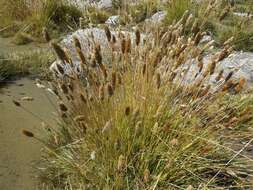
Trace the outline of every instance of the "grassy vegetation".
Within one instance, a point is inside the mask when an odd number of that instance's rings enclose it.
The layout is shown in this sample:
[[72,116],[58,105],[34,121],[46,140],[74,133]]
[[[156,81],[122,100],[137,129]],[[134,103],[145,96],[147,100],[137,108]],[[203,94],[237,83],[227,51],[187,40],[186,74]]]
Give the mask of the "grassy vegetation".
[[252,15],[253,11],[253,2],[250,0],[237,0],[236,3],[237,3],[235,9],[235,11],[240,12],[251,13]]
[[164,23],[169,26],[173,21],[181,18],[186,10],[189,10],[197,19],[206,21],[203,27],[209,31],[217,41],[219,47],[228,38],[235,35],[235,48],[238,50],[252,51],[253,47],[252,48],[253,23],[252,19],[242,18],[233,15],[233,12],[243,11],[247,13],[252,11],[253,4],[251,0],[237,1],[233,4],[228,1],[216,1],[210,9],[207,17],[205,11],[210,1],[203,1],[199,3],[189,0],[174,0],[161,4],[161,2],[157,0],[141,0],[136,5],[128,3],[124,5],[123,1],[117,0],[113,0],[113,8],[109,10],[100,10],[94,7],[91,7],[86,10],[80,10],[76,7],[68,4],[65,0],[56,1],[52,0],[35,0],[32,5],[28,5],[24,0],[9,0],[11,1],[0,0],[0,14],[4,16],[0,23],[0,28],[3,29],[2,35],[15,35],[16,44],[25,44],[31,41],[40,41],[42,28],[46,27],[54,37],[56,37],[63,33],[78,28],[79,24],[79,18],[83,17],[83,27],[84,27],[91,23],[95,25],[104,23],[110,15],[120,14],[121,25],[129,26],[141,23],[159,10],[167,10],[167,15]]
[[[229,3],[229,1],[214,1],[212,6],[207,7],[210,1],[202,1],[200,4],[194,1],[186,0],[173,0],[166,6],[167,15],[165,20],[165,24],[171,24],[175,20],[177,20],[181,18],[186,10],[189,10],[194,16],[200,20],[205,21],[205,23],[202,27],[208,32],[212,34],[216,41],[218,46],[220,45],[229,38],[233,36],[235,38],[234,43],[235,49],[237,50],[252,51],[253,47],[253,22],[251,18],[247,18],[239,17],[234,15],[232,13],[240,10],[247,13],[253,5],[253,1],[236,1],[235,4]],[[241,10],[240,7],[244,7],[246,10]],[[204,11],[206,11],[206,6],[208,9],[208,13]]]
[[11,79],[16,78],[27,75],[33,75],[41,78],[48,79],[49,79],[50,76],[49,69],[48,69],[53,59],[54,59],[52,54],[46,51],[42,50],[36,50],[38,51],[33,51],[26,53],[28,52],[13,53],[6,55],[1,55],[0,58],[0,81],[5,81]]
[[30,4],[25,0],[10,0],[8,1],[4,0],[0,0],[0,14],[2,15],[0,23],[0,27],[3,31],[2,30],[2,35],[6,36],[15,35],[19,42],[22,43],[22,38],[20,38],[20,34],[28,33],[34,37],[40,38],[43,27],[47,28],[54,34],[58,34],[73,29],[77,27],[79,22],[79,18],[82,17],[82,12],[74,6],[67,4],[65,0],[38,0],[32,1],[32,4]]
[[[42,28],[46,27],[52,35],[77,28],[80,16],[84,18],[84,25],[104,23],[110,15],[119,13],[121,17],[121,24],[127,27],[142,23],[158,10],[167,10],[167,16],[161,28],[148,26],[145,43],[140,38],[140,33],[137,29],[135,40],[121,34],[113,39],[110,30],[106,28],[108,42],[111,47],[111,54],[106,57],[102,57],[100,46],[91,42],[92,52],[82,52],[76,41],[76,49],[81,61],[81,74],[73,73],[65,75],[61,65],[57,65],[58,72],[64,76],[54,79],[50,88],[58,98],[59,109],[58,114],[59,126],[44,125],[45,134],[37,134],[24,130],[24,134],[41,142],[44,146],[42,162],[40,166],[42,189],[101,189],[105,190],[134,189],[222,189],[252,189],[250,181],[252,160],[242,153],[224,145],[230,140],[237,141],[238,134],[252,140],[252,135],[248,131],[253,126],[253,107],[252,98],[245,98],[240,94],[245,82],[244,78],[234,81],[231,74],[224,76],[215,67],[232,52],[232,46],[239,50],[253,51],[252,35],[253,33],[252,20],[235,16],[231,11],[250,11],[251,1],[241,1],[234,7],[223,1],[212,6],[207,1],[198,5],[187,0],[175,0],[162,6],[158,1],[142,1],[136,5],[122,5],[122,1],[113,1],[113,10],[99,10],[93,7],[83,12],[63,1],[45,0],[35,0],[33,6],[27,6],[24,0],[0,0],[0,14],[5,16],[0,22],[0,26],[8,34],[15,35],[16,44],[24,44],[41,39]],[[30,74],[46,78],[50,75],[48,69],[53,57],[51,53],[43,50],[27,53],[19,53],[0,56],[0,81],[19,76]],[[207,67],[203,67],[203,55],[213,46],[213,42],[199,45],[205,31],[212,34],[221,50],[213,57]],[[73,68],[71,60],[64,50],[53,42],[58,58]],[[186,85],[185,81],[191,67],[189,56],[195,60],[199,70],[192,74],[192,82]],[[209,80],[214,74],[217,82],[211,86]],[[20,102],[13,101],[18,108],[23,106]],[[233,45],[231,40],[226,40],[234,35]],[[115,52],[117,46],[121,49]]]
[[[189,18],[189,14],[185,14],[183,19],[169,27],[159,29],[153,28],[144,43],[137,29],[135,41],[123,35],[113,39],[109,29],[105,30],[111,49],[111,54],[106,58],[102,56],[99,44],[91,44],[92,48],[91,56],[87,57],[76,42],[76,49],[80,58],[81,74],[74,72],[66,75],[61,65],[57,65],[57,75],[62,74],[64,77],[56,78],[51,88],[58,98],[59,110],[59,127],[45,125],[46,139],[25,129],[23,133],[27,136],[36,139],[44,144],[44,154],[41,168],[40,166],[42,184],[45,189],[182,189],[188,188],[215,189],[223,188],[234,189],[245,189],[253,187],[248,181],[251,171],[247,164],[252,164],[250,159],[224,145],[227,130],[239,127],[248,128],[253,125],[252,108],[242,98],[234,102],[234,96],[227,96],[227,92],[240,93],[245,83],[244,77],[237,81],[232,80],[233,73],[224,76],[215,67],[232,52],[231,40],[225,42],[220,50],[211,60],[207,67],[203,67],[202,59],[204,54],[213,44],[209,43],[202,46],[198,45],[204,31],[192,32],[191,39],[184,35],[184,29],[189,28],[195,29],[190,22],[183,22]],[[58,44],[53,44],[55,51],[62,63],[74,67],[66,52]],[[190,70],[189,57],[194,59],[199,68],[196,72],[190,75],[193,81],[189,84],[185,82]],[[216,75],[216,82],[213,86],[209,85],[210,76]],[[115,53],[115,47],[119,43],[121,48]],[[22,107],[21,103],[14,101],[16,106]],[[231,133],[233,140],[237,136]]]
[[85,22],[86,22],[85,25],[88,25],[89,23],[96,24],[104,24],[107,19],[113,14],[107,11],[101,10],[95,7],[91,7],[87,9],[84,14]]

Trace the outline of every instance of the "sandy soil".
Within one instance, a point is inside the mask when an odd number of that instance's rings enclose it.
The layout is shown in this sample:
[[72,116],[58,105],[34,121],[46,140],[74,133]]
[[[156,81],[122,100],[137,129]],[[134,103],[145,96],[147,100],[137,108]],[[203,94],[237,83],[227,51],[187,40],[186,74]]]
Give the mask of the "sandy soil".
[[41,145],[37,142],[22,135],[22,129],[27,129],[32,131],[36,134],[41,135],[39,132],[41,129],[41,121],[34,117],[32,115],[13,105],[12,100],[14,99],[18,100],[25,96],[33,97],[35,100],[30,102],[26,101],[21,101],[26,109],[36,114],[41,118],[50,123],[54,123],[53,117],[53,113],[55,110],[54,106],[49,102],[43,90],[36,87],[33,80],[23,79],[1,89],[0,90],[0,190],[35,190],[37,181],[36,178],[35,166],[40,157],[40,151]]

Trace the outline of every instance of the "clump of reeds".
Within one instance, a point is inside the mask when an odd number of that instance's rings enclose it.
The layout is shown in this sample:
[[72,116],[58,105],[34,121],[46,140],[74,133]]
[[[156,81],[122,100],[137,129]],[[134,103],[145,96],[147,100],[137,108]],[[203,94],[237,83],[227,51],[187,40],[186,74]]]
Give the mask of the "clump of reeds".
[[[245,120],[235,115],[235,112],[245,114],[249,117],[248,112],[240,110],[236,102],[231,105],[223,104],[227,92],[239,93],[245,83],[244,78],[238,81],[232,80],[233,72],[224,77],[222,72],[215,67],[232,52],[232,48],[228,39],[223,48],[213,56],[207,66],[203,66],[202,59],[206,49],[210,48],[212,44],[199,45],[199,41],[204,34],[202,30],[195,30],[187,21],[190,15],[186,13],[180,21],[162,30],[156,30],[146,34],[147,38],[142,44],[139,31],[136,32],[136,43],[129,37],[121,35],[113,41],[121,44],[121,50],[114,52],[112,45],[111,62],[106,64],[99,45],[93,44],[92,56],[87,56],[87,52],[82,52],[78,39],[75,40],[78,55],[82,55],[80,61],[83,66],[81,72],[70,72],[61,76],[55,79],[55,86],[59,100],[59,113],[61,117],[61,124],[57,134],[57,141],[55,141],[55,132],[51,137],[50,151],[45,156],[45,167],[43,176],[48,186],[52,188],[93,189],[175,189],[214,188],[236,186],[242,186],[248,183],[246,178],[248,170],[242,167],[238,158],[233,158],[231,149],[224,147],[219,136],[229,124],[234,124],[252,122],[252,117]],[[57,44],[52,44],[62,64],[69,64],[74,71],[74,65],[69,60],[67,53]],[[183,35],[185,27],[193,28],[194,32],[187,38]],[[109,28],[105,28],[107,40],[111,44],[112,38]],[[210,76],[216,76],[216,84],[210,84]],[[200,68],[190,73],[190,68],[197,64]],[[190,76],[191,82],[186,82]],[[243,169],[244,175],[239,174]],[[234,109],[229,111],[229,107]]]

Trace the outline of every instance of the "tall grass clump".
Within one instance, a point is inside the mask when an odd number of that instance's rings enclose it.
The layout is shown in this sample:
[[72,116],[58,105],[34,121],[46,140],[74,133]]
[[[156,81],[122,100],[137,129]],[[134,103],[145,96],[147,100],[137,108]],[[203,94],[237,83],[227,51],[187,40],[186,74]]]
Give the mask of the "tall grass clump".
[[128,3],[126,0],[124,3],[120,3],[119,12],[121,16],[121,24],[126,25],[132,25],[144,22],[145,20],[146,19],[150,17],[154,14],[160,9],[162,5],[159,0],[140,0],[140,1],[133,3]]
[[[212,47],[213,41],[200,47],[199,42],[204,33],[200,31],[196,32],[196,28],[189,26],[189,15],[187,12],[178,22],[165,28],[146,31],[145,41],[137,28],[134,39],[125,34],[116,35],[107,28],[105,32],[111,49],[109,54],[105,57],[99,44],[91,40],[92,52],[83,52],[78,39],[75,39],[76,50],[80,60],[80,66],[78,70],[70,57],[57,43],[51,42],[58,58],[54,73],[56,77],[51,86],[51,90],[58,98],[59,127],[44,126],[46,130],[47,138],[43,140],[45,146],[43,159],[40,169],[43,186],[49,189],[182,189],[188,188],[211,189],[225,188],[232,189],[242,189],[250,186],[247,180],[250,174],[245,161],[247,157],[223,145],[224,141],[220,134],[225,135],[226,129],[235,127],[240,123],[247,125],[252,124],[252,109],[240,109],[240,102],[231,102],[227,92],[236,94],[241,91],[245,83],[245,79],[233,80],[233,72],[226,75],[215,67],[232,52],[231,39],[223,43],[223,48],[213,56],[207,65],[203,65],[203,56],[206,50]],[[192,34],[189,38],[183,35],[185,27],[192,28]],[[215,77],[215,83],[210,83],[211,77]],[[193,66],[197,66],[198,70],[190,71]],[[67,72],[63,70],[67,67],[71,69]],[[224,102],[225,97],[230,104]],[[247,116],[248,120],[243,120]]]
[[4,0],[0,0],[0,11],[3,16],[0,22],[0,26],[3,34],[12,35],[23,33],[28,33],[36,37],[41,37],[41,32],[43,27],[47,27],[51,32],[54,31],[55,33],[60,32],[66,31],[66,29],[71,30],[77,27],[80,17],[82,17],[82,12],[78,8],[73,5],[69,4],[66,0],[36,0],[32,1],[22,0],[10,0],[6,1]]
[[171,0],[173,1],[169,1],[166,7],[167,14],[165,22],[169,23],[170,25],[174,20],[178,21],[181,17],[182,19],[183,14],[188,10],[192,10],[196,11],[198,8],[198,4],[196,2],[189,0]]
[[48,72],[48,68],[50,65],[53,58],[52,54],[50,52],[42,50],[38,50],[36,51],[26,52],[12,53],[5,55],[0,55],[0,82],[4,82],[4,81],[20,77],[27,75],[37,76],[38,77],[46,79],[49,79],[51,74],[52,73]]

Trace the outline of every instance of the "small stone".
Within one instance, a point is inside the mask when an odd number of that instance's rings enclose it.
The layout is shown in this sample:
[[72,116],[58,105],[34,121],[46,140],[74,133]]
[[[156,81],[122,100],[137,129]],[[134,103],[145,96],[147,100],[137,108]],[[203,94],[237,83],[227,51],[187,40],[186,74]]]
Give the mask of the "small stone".
[[33,101],[35,99],[32,97],[27,97],[29,96],[25,97],[22,97],[21,100],[24,101]]
[[209,35],[204,35],[200,42],[201,43],[206,43],[211,41],[212,39],[213,38]]
[[160,11],[156,13],[150,18],[145,20],[147,21],[145,22],[149,22],[157,24],[157,23],[161,23],[165,18],[167,14],[167,12],[165,11]]
[[115,26],[119,24],[120,22],[120,16],[118,15],[113,15],[115,16],[110,16],[106,22],[105,23],[111,26]]
[[98,2],[98,8],[101,9],[108,9],[112,8],[113,4],[112,6],[112,0],[100,0],[100,2]]

